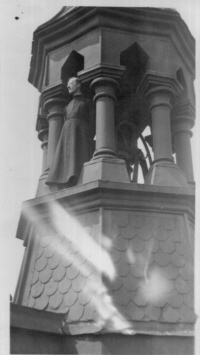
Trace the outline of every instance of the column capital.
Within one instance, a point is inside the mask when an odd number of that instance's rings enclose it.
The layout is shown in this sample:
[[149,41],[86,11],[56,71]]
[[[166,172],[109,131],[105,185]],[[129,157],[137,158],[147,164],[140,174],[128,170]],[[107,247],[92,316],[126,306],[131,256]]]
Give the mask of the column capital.
[[96,101],[96,100],[101,98],[102,97],[106,98],[111,99],[116,103],[116,101],[117,101],[114,93],[114,89],[119,86],[118,82],[114,79],[107,77],[99,77],[95,79],[94,79],[91,84],[90,87],[95,90],[95,95],[93,99],[95,103]]
[[47,129],[48,129],[47,115],[45,114],[38,114],[36,125],[36,131],[39,132],[42,130]]
[[62,81],[58,81],[58,82],[52,85],[50,85],[46,87],[42,90],[41,99],[41,106],[42,110],[46,110],[46,104],[47,102],[51,103],[54,102],[49,100],[52,100],[62,102],[66,104],[69,102],[70,96],[66,87]]
[[195,111],[195,107],[191,104],[190,100],[187,100],[180,104],[174,105],[171,112],[171,118],[172,124],[179,121],[179,123],[184,122],[188,122],[190,128],[192,128],[194,126],[195,120],[195,116],[196,112]]
[[147,98],[151,96],[156,94],[165,92],[169,95],[173,97],[174,96],[179,96],[183,89],[181,85],[178,81],[174,76],[152,71],[148,70],[143,77],[141,82],[138,87],[137,92],[139,96],[147,97]]
[[99,64],[91,68],[78,72],[78,78],[84,83],[88,82],[90,83],[96,79],[99,78],[109,78],[117,80],[121,79],[122,76],[126,68],[123,66],[118,66],[106,64]]

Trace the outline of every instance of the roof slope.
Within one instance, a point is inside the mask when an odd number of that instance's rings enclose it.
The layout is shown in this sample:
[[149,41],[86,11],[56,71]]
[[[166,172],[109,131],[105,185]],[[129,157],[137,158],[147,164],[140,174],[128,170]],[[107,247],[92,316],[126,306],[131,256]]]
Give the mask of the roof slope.
[[[193,298],[194,299],[191,281],[192,273],[191,260],[188,259],[188,253],[189,243],[185,237],[184,227],[182,218],[171,215],[164,215],[160,216],[155,214],[151,216],[141,213],[113,211],[110,226],[112,244],[109,248],[109,254],[116,272],[116,278],[111,281],[104,277],[101,285],[100,275],[93,263],[81,253],[81,249],[78,244],[74,244],[71,237],[63,234],[45,235],[41,237],[38,250],[31,282],[30,294],[27,305],[37,309],[68,314],[68,322],[75,322],[96,321],[102,317],[102,309],[99,305],[100,300],[107,294],[103,302],[105,310],[109,302],[118,314],[130,322],[140,321],[144,323],[152,322],[176,324],[195,322]],[[93,240],[98,236],[98,225],[87,221],[87,213],[82,220],[82,227]],[[104,255],[100,253],[101,263],[105,263]],[[102,287],[104,292],[99,292]],[[96,299],[98,293],[100,298]]]

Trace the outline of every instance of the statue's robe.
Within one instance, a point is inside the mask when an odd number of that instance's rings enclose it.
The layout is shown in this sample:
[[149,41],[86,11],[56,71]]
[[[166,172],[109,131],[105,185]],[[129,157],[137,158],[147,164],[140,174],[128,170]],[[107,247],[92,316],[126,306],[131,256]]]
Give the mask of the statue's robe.
[[46,185],[55,184],[70,184],[74,185],[77,183],[83,164],[91,158],[90,149],[89,113],[89,103],[81,94],[75,95],[71,102],[64,108],[64,116],[65,120],[52,164],[49,171],[48,177],[46,181]]

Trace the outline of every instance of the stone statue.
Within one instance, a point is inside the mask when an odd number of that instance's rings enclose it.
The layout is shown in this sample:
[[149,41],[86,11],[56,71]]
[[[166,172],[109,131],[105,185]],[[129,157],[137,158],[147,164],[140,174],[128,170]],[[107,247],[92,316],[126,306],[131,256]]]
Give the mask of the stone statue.
[[73,77],[69,79],[67,86],[69,93],[73,95],[73,99],[71,101],[64,109],[64,116],[65,122],[60,137],[55,154],[46,182],[47,185],[56,184],[64,188],[76,185],[83,165],[86,162],[91,159],[90,151],[89,111],[89,101],[83,97],[81,90],[81,84],[79,78]]

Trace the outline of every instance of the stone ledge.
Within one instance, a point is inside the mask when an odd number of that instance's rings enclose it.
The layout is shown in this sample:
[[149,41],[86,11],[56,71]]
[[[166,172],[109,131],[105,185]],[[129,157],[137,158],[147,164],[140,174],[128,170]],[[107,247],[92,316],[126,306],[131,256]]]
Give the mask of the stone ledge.
[[159,336],[147,334],[137,334],[133,336],[118,334],[87,334],[77,335],[61,334],[59,329],[60,325],[60,321],[63,315],[53,314],[49,312],[39,311],[25,307],[11,304],[11,345],[10,354],[86,354],[90,355],[113,354],[135,355],[141,354],[156,355],[154,354],[164,355],[168,354],[185,355],[194,355],[194,337],[190,334],[185,333],[180,336],[168,334],[167,336],[159,335]]

